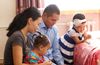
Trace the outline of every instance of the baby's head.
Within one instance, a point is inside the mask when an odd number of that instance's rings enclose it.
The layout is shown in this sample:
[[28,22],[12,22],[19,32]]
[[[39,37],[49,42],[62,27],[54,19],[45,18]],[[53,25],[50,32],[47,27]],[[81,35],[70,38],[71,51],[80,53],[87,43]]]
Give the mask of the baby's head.
[[35,49],[39,52],[37,53],[42,56],[42,55],[46,54],[47,51],[50,47],[50,43],[47,37],[39,32],[38,33],[40,34],[36,35],[33,35],[34,38],[35,36],[34,41],[33,47],[34,45],[33,49]]
[[75,14],[73,18],[73,27],[79,32],[83,32],[85,30],[86,24],[86,19],[84,14],[78,13],[79,14]]

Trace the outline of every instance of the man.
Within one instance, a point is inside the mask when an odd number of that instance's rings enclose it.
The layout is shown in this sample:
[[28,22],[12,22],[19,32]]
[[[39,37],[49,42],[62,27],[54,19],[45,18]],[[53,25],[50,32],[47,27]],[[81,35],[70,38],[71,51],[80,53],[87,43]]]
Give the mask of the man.
[[45,56],[50,60],[56,64],[57,65],[64,65],[64,62],[61,54],[59,50],[59,46],[58,41],[59,37],[55,26],[54,25],[57,21],[58,20],[60,15],[60,11],[57,6],[52,4],[52,5],[47,6],[44,10],[42,17],[42,21],[39,26],[39,30],[41,33],[46,35],[50,41],[51,45],[51,48],[50,48]]

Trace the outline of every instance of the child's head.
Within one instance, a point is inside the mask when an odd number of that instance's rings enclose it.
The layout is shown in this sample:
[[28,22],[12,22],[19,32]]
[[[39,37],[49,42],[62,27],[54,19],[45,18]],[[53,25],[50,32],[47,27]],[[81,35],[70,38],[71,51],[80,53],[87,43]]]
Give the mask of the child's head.
[[47,37],[39,32],[39,35],[36,35],[35,39],[34,37],[34,45],[33,50],[36,49],[38,50],[38,54],[41,55],[47,54],[46,53],[47,51],[50,47],[50,43]]
[[83,14],[77,13],[79,14],[75,14],[73,18],[73,27],[79,32],[83,32],[85,30],[86,24],[86,19],[84,15],[85,14]]

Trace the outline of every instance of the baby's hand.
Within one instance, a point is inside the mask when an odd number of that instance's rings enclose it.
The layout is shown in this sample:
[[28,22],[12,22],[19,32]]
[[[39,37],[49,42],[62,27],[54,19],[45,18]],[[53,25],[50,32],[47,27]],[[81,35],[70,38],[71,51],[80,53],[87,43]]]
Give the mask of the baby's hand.
[[87,35],[87,38],[90,39],[91,37],[91,35]]
[[90,35],[86,33],[84,33],[84,37],[86,40],[91,38],[91,35]]

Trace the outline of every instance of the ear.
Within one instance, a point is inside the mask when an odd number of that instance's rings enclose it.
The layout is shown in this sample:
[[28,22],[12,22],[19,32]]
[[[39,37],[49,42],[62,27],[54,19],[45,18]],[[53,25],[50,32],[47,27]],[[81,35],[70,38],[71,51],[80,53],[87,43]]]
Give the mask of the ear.
[[39,48],[39,50],[43,50],[44,47],[41,45]]
[[43,16],[46,17],[47,17],[47,13],[44,13]]
[[27,23],[30,25],[31,23],[32,25],[32,20],[33,22],[32,18],[29,18]]

